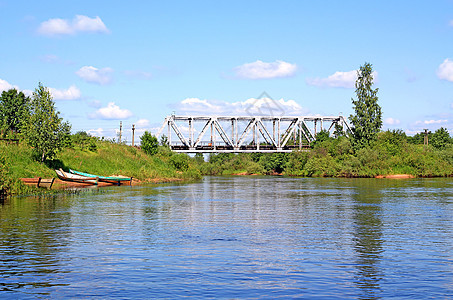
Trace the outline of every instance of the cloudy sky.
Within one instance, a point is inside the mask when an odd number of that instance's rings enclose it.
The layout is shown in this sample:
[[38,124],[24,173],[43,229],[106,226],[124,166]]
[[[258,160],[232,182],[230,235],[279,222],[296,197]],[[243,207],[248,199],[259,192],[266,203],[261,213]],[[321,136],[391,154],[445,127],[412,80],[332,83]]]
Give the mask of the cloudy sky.
[[0,0],[0,91],[14,87],[30,94],[41,82],[50,89],[61,115],[72,124],[74,132],[83,130],[99,136],[113,137],[121,121],[127,133],[134,123],[140,131],[157,129],[167,115],[242,115],[257,112],[263,113],[263,95],[272,99],[286,115],[351,115],[357,69],[366,62],[372,63],[375,74],[375,84],[384,116],[384,129],[401,129],[412,135],[426,127],[433,131],[444,126],[453,134],[453,1],[190,1],[44,1]]

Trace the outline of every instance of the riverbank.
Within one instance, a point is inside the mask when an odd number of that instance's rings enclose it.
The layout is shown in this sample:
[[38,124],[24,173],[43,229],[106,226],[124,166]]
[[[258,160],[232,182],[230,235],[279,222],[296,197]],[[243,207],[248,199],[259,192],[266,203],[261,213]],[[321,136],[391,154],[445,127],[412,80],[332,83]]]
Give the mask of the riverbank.
[[[174,153],[164,147],[160,147],[156,155],[149,155],[137,148],[105,141],[97,141],[94,151],[78,149],[77,147],[63,149],[53,160],[42,163],[36,160],[32,148],[23,143],[15,144],[0,144],[0,168],[2,172],[0,189],[5,188],[11,194],[46,193],[43,189],[37,189],[35,184],[25,185],[19,178],[57,178],[55,170],[61,168],[65,170],[72,169],[84,172],[106,176],[118,174],[134,178],[132,185],[151,183],[160,183],[199,179],[201,175],[195,163],[191,160]],[[71,188],[78,184],[70,183],[56,179],[52,189],[60,189]]]
[[397,134],[392,132],[383,132],[378,136],[378,140],[371,147],[354,150],[349,139],[344,137],[317,142],[311,151],[302,152],[296,151],[289,153],[251,153],[235,154],[227,153],[212,155],[207,162],[200,164],[200,170],[203,175],[248,175],[252,174],[267,175],[275,175],[279,174],[289,176],[316,177],[363,178],[442,177],[453,177],[453,145],[449,144],[441,148],[409,143],[403,139],[396,141],[391,140]]

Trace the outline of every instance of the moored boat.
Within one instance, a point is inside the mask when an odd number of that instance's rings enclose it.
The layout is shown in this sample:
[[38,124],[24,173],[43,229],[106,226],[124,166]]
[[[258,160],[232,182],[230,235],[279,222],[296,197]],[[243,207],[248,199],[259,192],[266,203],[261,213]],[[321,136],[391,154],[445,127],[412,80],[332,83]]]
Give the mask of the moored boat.
[[71,174],[88,177],[91,178],[98,178],[99,181],[105,182],[116,183],[119,185],[124,182],[129,182],[131,185],[132,179],[132,177],[120,176],[122,175],[116,176],[103,176],[91,174],[89,173],[81,172],[70,169],[69,171]]
[[98,185],[98,178],[94,178],[80,175],[69,173],[64,171],[60,168],[59,170],[55,170],[57,174],[58,177],[62,180],[75,182],[82,183]]

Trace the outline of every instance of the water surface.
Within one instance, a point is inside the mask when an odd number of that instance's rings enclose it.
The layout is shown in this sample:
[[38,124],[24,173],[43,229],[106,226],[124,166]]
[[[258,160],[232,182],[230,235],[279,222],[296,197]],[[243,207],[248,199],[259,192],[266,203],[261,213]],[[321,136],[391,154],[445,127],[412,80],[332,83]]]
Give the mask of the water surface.
[[397,298],[404,299],[453,298],[453,179],[415,179],[405,180],[300,178],[241,176],[235,177],[205,177],[202,181],[189,184],[107,188],[78,195],[49,198],[26,197],[7,199],[0,207],[0,298],[179,298],[183,297],[206,298],[256,298],[363,299]]

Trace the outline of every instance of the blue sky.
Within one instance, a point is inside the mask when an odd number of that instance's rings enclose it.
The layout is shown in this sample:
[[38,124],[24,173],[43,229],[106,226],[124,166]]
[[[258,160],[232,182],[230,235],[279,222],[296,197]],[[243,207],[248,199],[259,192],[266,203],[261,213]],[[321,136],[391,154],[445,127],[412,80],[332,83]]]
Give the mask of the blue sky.
[[244,115],[263,104],[258,98],[265,92],[281,106],[287,115],[349,115],[353,112],[351,99],[354,95],[355,71],[366,62],[372,63],[376,75],[375,82],[384,119],[383,129],[402,129],[410,135],[427,128],[433,131],[443,126],[453,133],[453,1],[180,1],[42,1],[0,0],[0,91],[15,87],[30,94],[41,82],[51,90],[62,117],[72,124],[74,132],[83,130],[97,136],[114,137],[121,120],[127,136],[133,123],[139,134],[145,130],[157,131],[166,116],[174,112],[178,115]]

